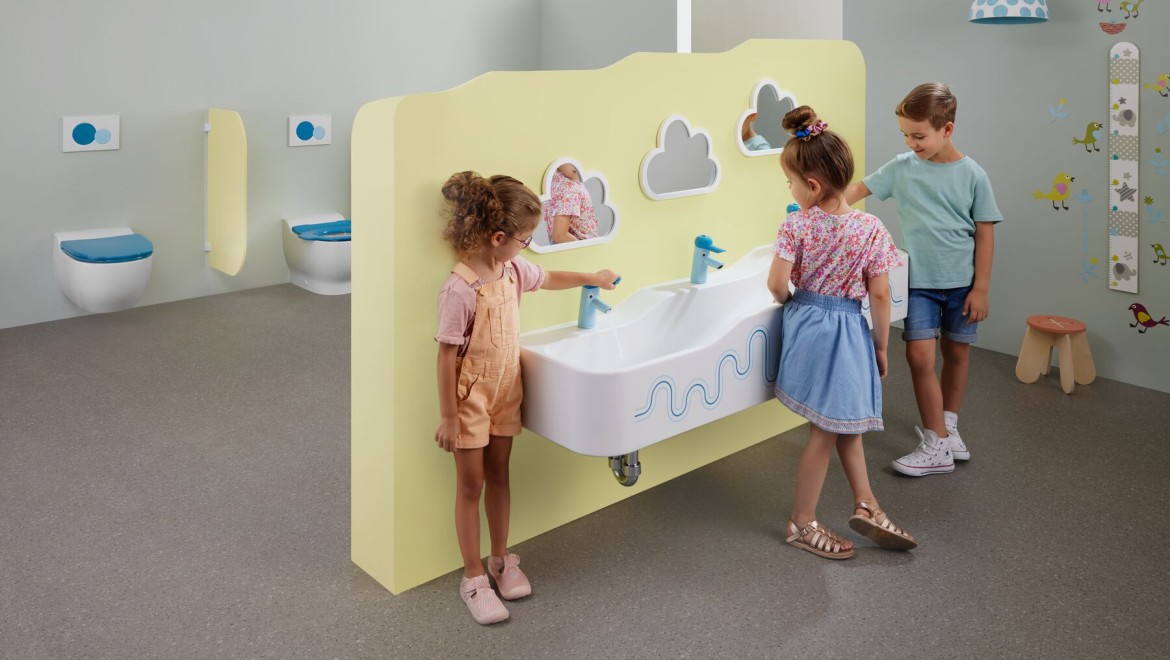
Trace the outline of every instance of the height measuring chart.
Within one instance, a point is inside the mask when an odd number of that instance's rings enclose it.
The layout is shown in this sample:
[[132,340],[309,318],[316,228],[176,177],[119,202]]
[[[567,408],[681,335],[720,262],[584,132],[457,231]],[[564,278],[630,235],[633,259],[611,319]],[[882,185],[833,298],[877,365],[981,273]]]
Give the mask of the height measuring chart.
[[1109,200],[1108,221],[1110,265],[1109,275],[1109,289],[1133,293],[1138,293],[1139,216],[1139,120],[1139,50],[1132,42],[1119,42],[1110,49],[1109,70],[1110,83],[1109,88]]

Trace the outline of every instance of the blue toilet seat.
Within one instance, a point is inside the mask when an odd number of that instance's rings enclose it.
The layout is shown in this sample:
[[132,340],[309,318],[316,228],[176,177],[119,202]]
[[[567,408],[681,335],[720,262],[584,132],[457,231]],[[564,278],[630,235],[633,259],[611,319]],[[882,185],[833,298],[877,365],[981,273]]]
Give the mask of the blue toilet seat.
[[126,234],[117,236],[99,238],[67,240],[60,243],[61,250],[77,261],[88,263],[117,263],[141,260],[151,256],[153,252],[153,243],[142,234]]
[[302,240],[335,242],[351,241],[351,220],[346,219],[332,222],[300,225],[292,227],[292,231]]

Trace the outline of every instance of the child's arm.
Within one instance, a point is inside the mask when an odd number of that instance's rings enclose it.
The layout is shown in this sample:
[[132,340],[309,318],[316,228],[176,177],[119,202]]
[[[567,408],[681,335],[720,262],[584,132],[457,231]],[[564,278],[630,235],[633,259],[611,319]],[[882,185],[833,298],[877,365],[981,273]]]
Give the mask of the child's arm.
[[783,305],[790,297],[789,284],[793,263],[774,255],[768,278],[768,287],[777,303]]
[[567,271],[548,271],[541,288],[551,290],[559,290],[583,286],[597,286],[601,288],[610,290],[614,289],[619,276],[611,270],[605,269],[592,273],[587,273]]
[[976,323],[982,321],[988,317],[989,311],[989,288],[994,248],[994,237],[993,232],[994,222],[976,222],[975,241],[974,268],[975,272],[972,288],[964,304],[963,314],[968,316],[969,322]]
[[845,192],[846,201],[849,205],[853,205],[858,201],[872,194],[872,193],[862,180],[848,185]]
[[456,364],[459,346],[454,344],[440,343],[438,352],[437,369],[437,378],[441,421],[435,434],[436,445],[448,452],[455,450],[455,443],[460,431],[457,402],[457,389],[458,375]]
[[759,113],[753,112],[746,117],[741,127],[741,140],[745,143],[757,135],[753,125]]
[[867,279],[870,308],[870,315],[873,326],[871,331],[880,376],[884,378],[887,374],[888,365],[887,352],[890,321],[890,307],[889,276],[887,272]]
[[553,220],[553,232],[552,239],[554,243],[559,244],[578,240],[575,236],[571,234],[569,230],[571,222],[571,216],[565,215],[556,215]]

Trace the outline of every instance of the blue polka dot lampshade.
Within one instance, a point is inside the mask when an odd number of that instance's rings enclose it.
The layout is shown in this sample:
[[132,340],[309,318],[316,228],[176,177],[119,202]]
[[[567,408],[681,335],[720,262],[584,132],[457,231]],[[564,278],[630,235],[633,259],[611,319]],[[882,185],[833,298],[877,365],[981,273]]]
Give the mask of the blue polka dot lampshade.
[[1045,0],[972,0],[968,20],[973,23],[982,24],[1022,24],[1043,22],[1049,19],[1049,11]]

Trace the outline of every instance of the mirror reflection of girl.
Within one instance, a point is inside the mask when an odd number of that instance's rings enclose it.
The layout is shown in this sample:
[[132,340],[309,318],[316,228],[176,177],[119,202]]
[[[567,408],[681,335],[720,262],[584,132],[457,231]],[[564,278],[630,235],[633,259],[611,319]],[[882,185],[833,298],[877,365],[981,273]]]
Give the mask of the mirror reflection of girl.
[[[854,174],[853,156],[846,142],[819,120],[811,107],[803,105],[784,115],[783,126],[795,136],[786,143],[780,161],[798,210],[788,216],[778,231],[767,285],[778,303],[783,304],[780,361],[774,393],[784,405],[810,421],[809,436],[798,466],[795,502],[787,527],[787,543],[826,558],[843,559],[853,555],[853,544],[815,520],[817,505],[832,452],[836,449],[853,494],[854,514],[849,520],[850,527],[886,548],[906,550],[918,545],[911,535],[895,525],[879,507],[868,478],[861,433],[883,430],[881,380],[886,376],[890,310],[889,272],[902,263],[887,229],[877,217],[851,208],[844,193]],[[873,329],[869,329],[861,312],[861,299],[869,293]],[[789,281],[797,290],[790,298]]]
[[758,117],[758,112],[751,112],[745,119],[741,127],[741,139],[746,149],[753,151],[769,150],[773,149],[767,139],[755,132],[754,124]]
[[[505,600],[511,600],[531,594],[531,585],[519,566],[519,557],[507,551],[510,514],[509,460],[513,437],[521,431],[520,405],[523,397],[519,357],[519,301],[522,293],[543,289],[566,289],[590,284],[612,290],[618,275],[606,269],[593,273],[548,271],[518,256],[530,242],[541,216],[540,199],[518,180],[503,174],[485,178],[467,170],[450,176],[441,191],[450,204],[448,224],[444,235],[460,259],[439,293],[437,379],[441,420],[434,437],[437,446],[454,454],[456,469],[455,523],[464,569],[459,594],[479,624],[497,623],[510,615],[489,584],[489,574]],[[483,492],[491,544],[487,575],[481,562],[479,499]]]
[[591,197],[583,182],[579,170],[569,162],[559,166],[553,175],[550,187],[550,198],[544,209],[544,218],[551,243],[558,244],[598,237],[598,225]]

